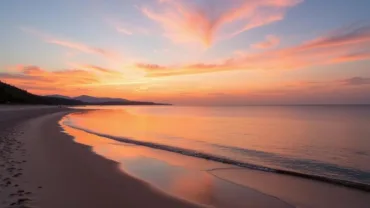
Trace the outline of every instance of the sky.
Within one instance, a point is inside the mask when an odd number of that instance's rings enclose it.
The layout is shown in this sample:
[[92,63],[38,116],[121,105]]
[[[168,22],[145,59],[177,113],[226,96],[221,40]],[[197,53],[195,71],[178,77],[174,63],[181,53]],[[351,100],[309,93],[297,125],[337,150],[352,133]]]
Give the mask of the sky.
[[69,96],[86,95],[172,103],[182,105],[331,104],[370,104],[370,98],[370,5],[369,0],[167,0],[38,0],[29,1],[14,0],[0,2],[0,80],[40,95],[59,94]]

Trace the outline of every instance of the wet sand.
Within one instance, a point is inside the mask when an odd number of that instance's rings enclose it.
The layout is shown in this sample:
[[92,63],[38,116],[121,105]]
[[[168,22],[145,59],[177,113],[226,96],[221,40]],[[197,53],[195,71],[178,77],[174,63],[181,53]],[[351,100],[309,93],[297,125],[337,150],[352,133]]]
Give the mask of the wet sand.
[[117,163],[91,153],[90,147],[74,143],[71,137],[61,132],[62,128],[57,124],[61,117],[76,110],[52,108],[39,109],[35,108],[27,110],[14,110],[10,108],[0,112],[1,153],[0,158],[0,207],[43,207],[47,208],[121,207],[200,207],[192,203],[172,197],[155,189],[148,184],[123,173],[117,168]]
[[350,207],[366,208],[370,202],[370,193],[365,191],[299,177],[253,170],[179,154],[143,146],[120,142],[115,140],[93,134],[66,126],[61,120],[62,125],[66,132],[74,137],[76,142],[84,145],[91,146],[94,152],[119,163],[122,171],[140,179],[147,181],[153,185],[177,197],[205,205],[217,207],[231,207],[235,208],[242,207],[316,207],[320,208],[333,207],[343,208]]
[[91,146],[94,153],[105,157],[117,162],[121,171],[141,180],[147,181],[154,186],[176,197],[206,206],[212,207],[229,208],[260,207],[293,208],[293,206],[286,202],[273,196],[268,195],[245,186],[237,185],[218,178],[207,172],[211,170],[226,169],[235,169],[235,166],[227,165],[220,163],[202,159],[196,158],[143,146],[124,143],[102,137],[62,125],[66,132],[74,137],[76,142],[84,145]]

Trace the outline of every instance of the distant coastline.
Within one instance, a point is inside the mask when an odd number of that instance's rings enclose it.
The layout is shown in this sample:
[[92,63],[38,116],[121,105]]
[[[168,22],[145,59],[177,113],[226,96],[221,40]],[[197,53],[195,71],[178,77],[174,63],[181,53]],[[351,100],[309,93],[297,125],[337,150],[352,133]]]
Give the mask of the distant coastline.
[[55,95],[43,96],[37,95],[30,93],[25,90],[16,87],[0,81],[0,104],[13,105],[65,105],[76,106],[99,105],[171,105],[173,104],[161,103],[157,103],[149,101],[136,101],[118,98],[106,98],[94,97],[86,95],[75,97],[70,97],[59,95]]

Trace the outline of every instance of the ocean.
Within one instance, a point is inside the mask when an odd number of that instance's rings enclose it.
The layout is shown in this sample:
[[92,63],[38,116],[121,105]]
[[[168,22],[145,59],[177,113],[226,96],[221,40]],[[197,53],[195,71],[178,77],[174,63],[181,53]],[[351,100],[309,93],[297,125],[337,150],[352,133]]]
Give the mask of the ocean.
[[370,106],[257,106],[235,107],[196,107],[174,106],[114,106],[110,107],[90,106],[91,109],[98,109],[70,115],[64,120],[64,124],[76,129],[124,143],[134,144],[204,159],[270,172],[274,172],[351,186],[357,188],[369,190],[370,181]]

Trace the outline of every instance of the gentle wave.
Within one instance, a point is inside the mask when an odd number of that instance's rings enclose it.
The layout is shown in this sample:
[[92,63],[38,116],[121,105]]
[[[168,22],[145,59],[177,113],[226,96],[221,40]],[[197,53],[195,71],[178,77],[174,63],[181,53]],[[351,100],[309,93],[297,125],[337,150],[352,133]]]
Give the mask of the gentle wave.
[[210,144],[216,148],[235,153],[241,153],[248,156],[253,158],[249,161],[254,161],[253,159],[262,159],[268,163],[267,167],[274,167],[286,170],[291,170],[297,172],[304,173],[308,175],[312,174],[317,175],[313,172],[319,172],[321,177],[330,178],[343,179],[343,180],[355,182],[362,183],[370,185],[370,172],[359,169],[350,168],[331,163],[324,162],[316,160],[309,159],[297,157],[291,157],[284,155],[268,152],[250,149],[239,147],[216,144]]
[[136,140],[128,138],[119,137],[92,131],[90,130],[73,125],[70,121],[64,119],[63,124],[72,128],[102,137],[108,138],[116,141],[121,142],[143,146],[147,147],[166,151],[199,158],[236,166],[256,170],[281,174],[304,178],[314,180],[320,181],[337,185],[353,188],[364,191],[370,192],[370,185],[351,181],[339,179],[330,178],[322,176],[302,173],[293,171],[274,168],[267,167],[250,163],[240,161],[232,159],[226,157],[218,156],[211,154],[183,148],[166,145],[150,142]]

